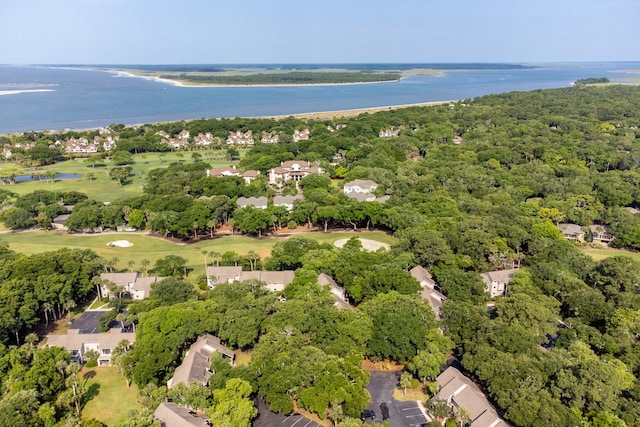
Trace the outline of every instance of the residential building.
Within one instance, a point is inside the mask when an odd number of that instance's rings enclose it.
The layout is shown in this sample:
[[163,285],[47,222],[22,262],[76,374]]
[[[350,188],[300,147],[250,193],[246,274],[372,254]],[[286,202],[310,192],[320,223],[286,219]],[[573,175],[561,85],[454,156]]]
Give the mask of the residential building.
[[500,418],[497,412],[490,403],[481,389],[454,367],[449,367],[439,375],[436,380],[440,389],[432,399],[443,401],[453,408],[465,408],[469,416],[468,426],[473,427],[508,427],[508,424]]
[[276,133],[271,133],[264,131],[262,131],[262,135],[261,142],[264,143],[275,144],[279,143],[279,135]]
[[206,274],[208,281],[209,287],[212,288],[217,284],[222,283],[231,283],[237,281],[241,281],[241,279],[243,268],[240,266],[206,266]]
[[593,242],[602,243],[610,243],[614,238],[614,236],[610,234],[608,225],[589,225],[589,229],[591,233]]
[[249,130],[245,132],[238,131],[234,132],[230,131],[226,142],[228,146],[229,145],[254,146],[254,141],[252,132],[253,131]]
[[356,200],[360,202],[374,202],[385,203],[390,197],[388,194],[377,198],[373,192],[378,187],[377,183],[371,180],[362,180],[358,179],[344,184],[343,189],[344,194],[348,197]]
[[161,427],[212,427],[208,419],[193,412],[188,409],[187,408],[172,402],[163,402],[158,407],[153,414],[156,419],[160,421]]
[[86,359],[86,355],[87,351],[92,350],[98,352],[98,366],[109,366],[111,363],[111,355],[116,346],[122,341],[125,340],[131,343],[135,341],[135,332],[123,332],[118,329],[111,329],[105,333],[83,333],[78,329],[69,329],[66,335],[48,335],[46,343],[47,347],[61,347],[68,351],[71,355],[71,359],[78,363],[84,363]]
[[260,174],[260,171],[254,170],[247,170],[241,175],[247,185],[251,184]]
[[294,280],[294,271],[244,271],[241,266],[220,266],[216,267],[208,266],[206,270],[207,279],[209,288],[213,288],[217,284],[239,282],[250,280],[258,280],[266,283],[268,289],[272,291],[281,291]]
[[304,198],[303,196],[298,194],[299,195],[292,195],[284,196],[276,195],[274,198],[274,206],[278,207],[279,206],[284,206],[289,211],[293,210],[295,200],[303,200]]
[[357,179],[344,184],[343,189],[344,194],[348,196],[353,193],[368,194],[372,193],[378,186],[377,183],[371,180],[365,180]]
[[[102,273],[99,278],[104,281],[108,281],[123,288],[123,292],[129,293],[133,300],[141,300],[149,297],[151,289],[151,285],[164,279],[164,277],[142,277],[136,272],[125,272],[121,273]],[[100,287],[101,295],[103,297],[108,297],[110,293],[108,288],[103,282]]]
[[415,280],[419,282],[422,288],[419,293],[423,300],[428,302],[437,320],[441,320],[442,316],[442,304],[447,298],[439,291],[439,287],[433,279],[431,275],[427,270],[420,266],[417,266],[410,270],[410,274]]
[[325,172],[319,167],[312,167],[309,162],[301,160],[293,160],[289,161],[281,162],[281,166],[268,170],[269,184],[274,185],[281,186],[285,183],[291,180],[298,182],[307,175],[317,173],[321,174]]
[[208,132],[204,134],[203,133],[199,133],[198,135],[193,138],[196,145],[203,146],[208,146],[212,144],[214,140],[214,138],[210,132]]
[[185,356],[181,365],[177,367],[172,378],[168,381],[167,386],[169,389],[180,383],[187,384],[192,382],[207,385],[209,377],[214,373],[211,370],[211,355],[216,352],[228,357],[232,366],[234,365],[235,355],[233,351],[223,345],[218,337],[206,333],[201,335],[197,338],[196,342],[191,345]]
[[518,269],[504,269],[506,270],[501,270],[482,273],[481,277],[486,286],[485,290],[492,298],[496,296],[506,296],[508,291],[508,286],[510,285],[515,273]]
[[241,277],[241,281],[254,280],[265,282],[267,289],[273,292],[278,292],[283,291],[285,287],[293,281],[294,277],[294,271],[285,270],[287,271],[243,271]]
[[324,273],[318,275],[317,281],[318,285],[323,286],[329,286],[330,288],[331,294],[335,301],[334,306],[339,309],[354,308],[348,303],[345,290],[338,285],[333,278]]
[[236,202],[239,208],[251,206],[260,209],[266,209],[268,205],[268,199],[264,196],[259,197],[239,197]]
[[235,166],[226,166],[222,167],[209,169],[206,172],[206,176],[211,177],[218,177],[218,178],[230,176],[239,176],[242,174],[237,170]]
[[293,139],[294,142],[298,142],[302,140],[308,140],[309,138],[309,134],[310,132],[308,128],[301,131],[297,130],[298,129],[294,130]]
[[379,131],[379,136],[380,138],[384,138],[397,137],[401,129],[402,128],[398,128],[392,127],[393,128],[383,129]]
[[562,232],[563,236],[566,240],[570,240],[578,242],[583,242],[585,237],[585,233],[580,226],[576,224],[565,223],[561,223],[557,225],[559,229]]

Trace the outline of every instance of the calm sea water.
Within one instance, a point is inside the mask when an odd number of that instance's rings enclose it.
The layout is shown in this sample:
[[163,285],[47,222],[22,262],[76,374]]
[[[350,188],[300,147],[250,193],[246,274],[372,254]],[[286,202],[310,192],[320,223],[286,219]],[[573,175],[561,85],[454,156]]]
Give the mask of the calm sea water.
[[548,88],[568,87],[576,79],[592,77],[606,77],[615,82],[630,77],[624,70],[640,70],[640,62],[613,63],[546,64],[534,69],[449,71],[442,77],[409,77],[397,82],[375,84],[297,87],[183,87],[137,78],[123,77],[113,73],[99,71],[19,66],[0,66],[0,92],[19,90],[48,90],[44,92],[32,92],[0,96],[0,134],[35,130],[82,129],[96,128],[112,124],[137,124],[203,118],[268,116],[364,108],[470,98],[487,94]]

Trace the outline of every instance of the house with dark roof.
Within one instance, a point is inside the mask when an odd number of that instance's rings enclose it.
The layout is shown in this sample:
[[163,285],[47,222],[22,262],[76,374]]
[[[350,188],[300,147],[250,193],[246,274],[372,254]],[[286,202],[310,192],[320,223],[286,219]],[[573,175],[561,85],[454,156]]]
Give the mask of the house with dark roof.
[[434,395],[433,399],[443,401],[453,408],[463,408],[467,410],[469,417],[468,426],[473,427],[507,427],[509,426],[505,421],[501,419],[497,412],[490,403],[481,389],[454,367],[449,367],[439,375],[436,380],[441,389]]
[[211,427],[209,420],[203,416],[199,416],[197,414],[182,406],[172,402],[163,402],[158,406],[153,415],[160,423],[162,427]]
[[207,385],[209,377],[214,373],[211,370],[211,356],[215,351],[229,358],[232,366],[234,365],[235,357],[235,353],[231,350],[223,345],[218,337],[206,333],[199,336],[186,353],[181,365],[177,367],[172,378],[168,382],[166,387],[171,388],[177,384],[182,383],[186,384],[192,382],[199,383],[203,385]]
[[496,296],[506,296],[508,291],[508,286],[510,285],[515,273],[518,269],[504,269],[506,270],[501,270],[482,273],[481,277],[486,286],[485,290],[492,298]]

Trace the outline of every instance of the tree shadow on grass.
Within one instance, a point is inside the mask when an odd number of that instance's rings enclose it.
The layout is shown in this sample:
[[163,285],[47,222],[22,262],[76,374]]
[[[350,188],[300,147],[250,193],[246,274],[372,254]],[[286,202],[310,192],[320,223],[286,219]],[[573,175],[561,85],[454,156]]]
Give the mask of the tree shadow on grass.
[[88,402],[92,400],[97,396],[99,395],[100,391],[100,384],[98,383],[92,383],[92,384],[88,386],[86,390],[86,394],[83,397],[83,406],[87,404]]

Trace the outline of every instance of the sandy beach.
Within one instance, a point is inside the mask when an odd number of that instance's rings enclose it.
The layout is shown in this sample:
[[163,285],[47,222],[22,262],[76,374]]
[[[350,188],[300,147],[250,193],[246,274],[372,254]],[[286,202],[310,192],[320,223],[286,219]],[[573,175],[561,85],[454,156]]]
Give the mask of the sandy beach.
[[25,90],[0,90],[0,96],[5,95],[12,95],[24,93],[46,92],[52,92],[55,90],[49,89],[29,89]]
[[420,103],[407,104],[354,109],[341,110],[321,112],[315,112],[294,114],[275,116],[265,116],[268,118],[282,118],[291,116],[303,119],[328,120],[335,118],[351,118],[363,113],[371,113],[411,107],[423,107],[455,103],[460,101],[458,100],[444,100],[442,101],[436,101]]

